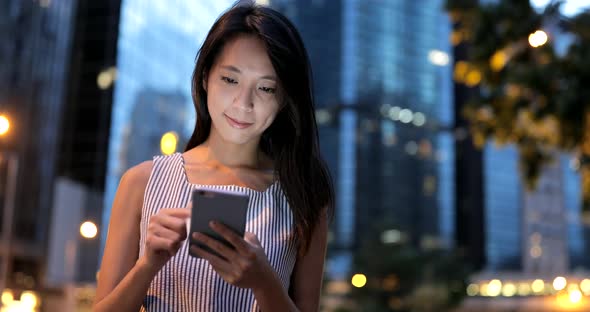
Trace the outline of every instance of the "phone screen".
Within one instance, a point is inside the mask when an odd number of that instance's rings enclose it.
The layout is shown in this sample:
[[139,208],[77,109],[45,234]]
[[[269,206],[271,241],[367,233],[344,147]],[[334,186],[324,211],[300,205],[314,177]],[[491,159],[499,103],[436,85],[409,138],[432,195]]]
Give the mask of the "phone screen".
[[[198,242],[192,239],[192,233],[197,232],[203,233],[221,242],[232,249],[232,245],[214,231],[209,226],[210,221],[217,221],[225,225],[231,229],[242,238],[244,236],[249,198],[248,194],[222,190],[206,189],[198,189],[193,192],[192,199],[193,200],[190,227],[189,239],[191,246],[196,245],[205,250],[221,257],[219,254]],[[191,252],[189,247],[189,254],[195,257],[199,257]]]

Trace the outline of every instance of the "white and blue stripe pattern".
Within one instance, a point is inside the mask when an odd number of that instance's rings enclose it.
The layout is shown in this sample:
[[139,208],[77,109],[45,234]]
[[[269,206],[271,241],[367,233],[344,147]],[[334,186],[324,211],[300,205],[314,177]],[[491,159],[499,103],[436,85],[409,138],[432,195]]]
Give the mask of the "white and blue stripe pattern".
[[[277,273],[284,288],[288,289],[297,254],[297,245],[294,234],[293,215],[278,182],[274,183],[263,192],[236,185],[205,185],[189,183],[185,170],[182,154],[176,153],[169,156],[154,156],[153,167],[145,193],[140,226],[140,247],[139,256],[143,256],[149,218],[161,209],[186,207],[195,188],[205,188],[244,192],[248,194],[250,198],[247,216],[246,231],[254,233],[258,237],[271,265]],[[206,260],[195,258],[188,254],[188,240],[184,241],[178,252],[161,270],[153,280],[147,293],[140,311],[188,311],[201,312],[226,311],[230,312],[245,311],[259,311],[258,306],[250,289],[239,288],[225,282],[212,268]]]

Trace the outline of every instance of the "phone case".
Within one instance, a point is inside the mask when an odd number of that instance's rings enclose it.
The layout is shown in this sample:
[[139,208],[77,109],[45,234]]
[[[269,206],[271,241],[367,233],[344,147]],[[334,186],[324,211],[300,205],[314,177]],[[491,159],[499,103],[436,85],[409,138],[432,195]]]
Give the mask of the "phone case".
[[[230,243],[211,229],[209,223],[214,220],[222,223],[231,229],[241,237],[244,236],[249,198],[247,194],[222,190],[206,189],[198,189],[193,192],[193,201],[190,225],[190,234],[197,232],[203,233],[223,243],[228,247],[233,248]],[[196,245],[205,250],[221,257],[222,256],[205,246],[193,240],[191,234],[189,239],[191,246]],[[191,252],[189,247],[189,254],[195,257],[199,257]]]

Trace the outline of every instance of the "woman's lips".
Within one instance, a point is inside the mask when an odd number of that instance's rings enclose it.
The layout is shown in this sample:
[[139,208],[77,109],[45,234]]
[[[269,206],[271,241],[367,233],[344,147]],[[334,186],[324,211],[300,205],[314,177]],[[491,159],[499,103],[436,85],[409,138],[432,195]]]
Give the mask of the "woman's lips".
[[244,129],[254,124],[252,123],[248,123],[239,121],[232,118],[224,114],[225,117],[229,124],[233,127],[239,129]]

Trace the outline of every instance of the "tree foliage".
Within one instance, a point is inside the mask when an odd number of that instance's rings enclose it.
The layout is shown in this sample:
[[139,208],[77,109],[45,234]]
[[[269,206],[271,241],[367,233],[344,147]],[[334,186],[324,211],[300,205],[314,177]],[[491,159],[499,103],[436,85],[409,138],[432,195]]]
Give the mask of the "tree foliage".
[[[574,156],[572,166],[582,172],[582,186],[585,212],[590,206],[590,11],[586,10],[572,17],[561,16],[559,9],[563,1],[552,1],[541,13],[532,8],[528,0],[502,0],[489,4],[480,4],[475,0],[447,0],[446,7],[454,23],[454,30],[451,39],[455,45],[464,44],[468,51],[467,58],[456,62],[454,77],[456,81],[479,89],[463,113],[470,122],[472,135],[476,145],[481,146],[490,138],[499,144],[515,143],[518,148],[523,176],[529,188],[534,188],[543,165],[551,160],[555,150],[570,151]],[[548,35],[548,42],[538,47],[532,47],[536,40],[542,44],[543,35],[539,30]]]

